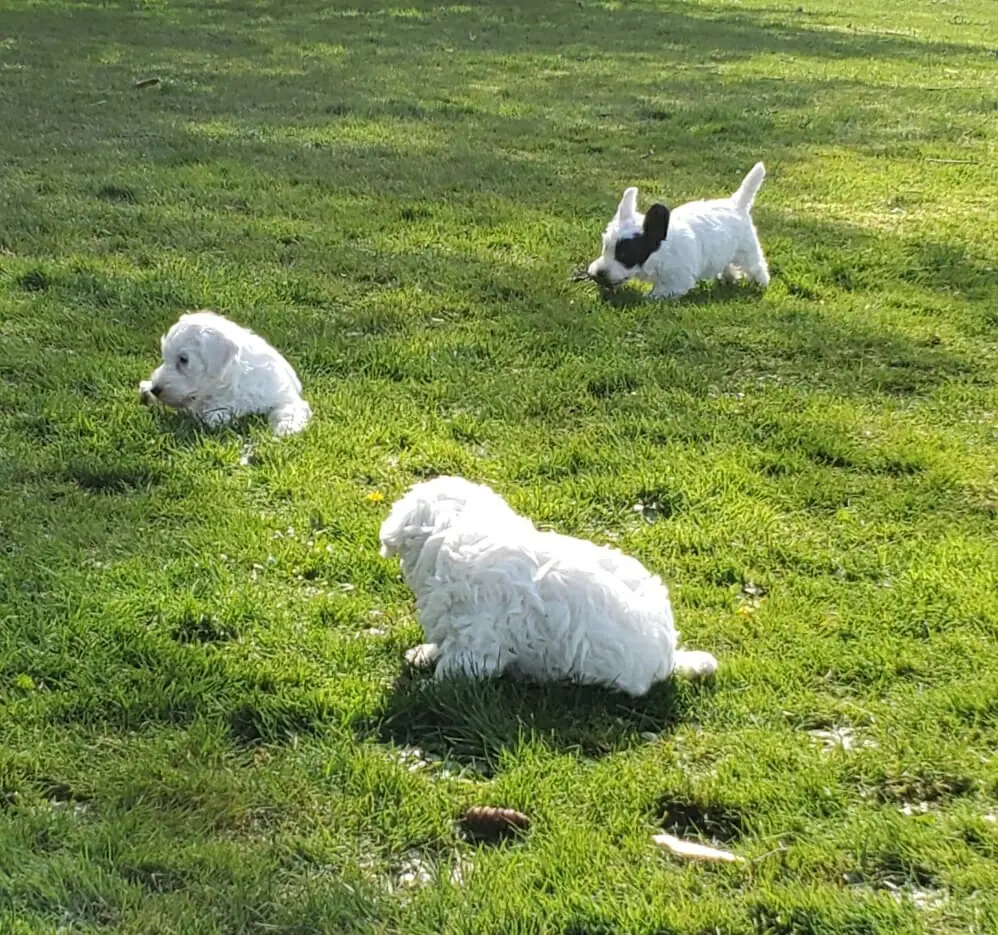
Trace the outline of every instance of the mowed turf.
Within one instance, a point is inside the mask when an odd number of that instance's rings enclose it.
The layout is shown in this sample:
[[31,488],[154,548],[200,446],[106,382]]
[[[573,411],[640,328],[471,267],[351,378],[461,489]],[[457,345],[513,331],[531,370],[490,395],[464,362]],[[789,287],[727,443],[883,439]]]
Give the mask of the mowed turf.
[[[18,933],[446,933],[875,935],[998,931],[998,211],[998,25],[993,0],[443,3],[0,0],[0,931]],[[641,701],[572,686],[442,685],[404,671],[401,654],[421,636],[396,562],[379,558],[376,533],[391,501],[415,480],[444,471],[488,482],[537,522],[625,549],[669,581],[683,638],[722,661],[711,685],[660,687]],[[769,170],[754,213],[775,276],[770,290],[707,286],[677,304],[647,303],[635,287],[607,302],[568,274],[592,257],[624,186],[639,184],[642,205],[728,194],[758,158]],[[158,339],[181,310],[208,305],[263,333],[296,365],[317,416],[303,435],[277,443],[262,420],[214,433],[138,405],[136,387],[158,361]],[[497,847],[464,842],[452,823],[472,803],[518,807],[534,822],[528,835]],[[712,866],[677,863],[650,843],[661,829],[733,849],[746,863]]]

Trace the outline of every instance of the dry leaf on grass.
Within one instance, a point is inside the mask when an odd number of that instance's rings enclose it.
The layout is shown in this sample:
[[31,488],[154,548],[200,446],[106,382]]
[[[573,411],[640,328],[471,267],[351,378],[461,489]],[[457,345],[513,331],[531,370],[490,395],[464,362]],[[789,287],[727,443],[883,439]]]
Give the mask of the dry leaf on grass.
[[696,842],[684,840],[666,833],[655,834],[652,840],[655,844],[668,850],[677,856],[693,860],[724,862],[744,862],[744,858],[738,856],[728,851],[709,846]]

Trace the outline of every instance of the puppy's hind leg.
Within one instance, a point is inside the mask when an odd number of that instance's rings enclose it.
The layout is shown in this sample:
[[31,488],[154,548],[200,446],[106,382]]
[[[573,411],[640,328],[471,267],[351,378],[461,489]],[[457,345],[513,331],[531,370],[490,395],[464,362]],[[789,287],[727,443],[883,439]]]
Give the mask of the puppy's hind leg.
[[277,436],[284,436],[297,433],[304,429],[311,417],[311,407],[303,400],[276,408],[270,412],[269,419],[272,431]]
[[748,277],[764,288],[768,287],[770,280],[770,276],[767,263],[757,236],[753,229],[751,242],[746,249],[739,265],[744,269]]
[[674,660],[673,675],[678,678],[682,678],[692,680],[704,678],[712,675],[716,672],[718,665],[717,659],[711,654],[703,651],[676,650]]

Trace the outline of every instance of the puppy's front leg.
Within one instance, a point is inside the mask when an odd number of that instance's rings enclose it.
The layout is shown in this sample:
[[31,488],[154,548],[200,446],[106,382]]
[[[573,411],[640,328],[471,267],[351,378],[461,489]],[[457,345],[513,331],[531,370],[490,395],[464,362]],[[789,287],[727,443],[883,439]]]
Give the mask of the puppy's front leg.
[[222,426],[231,422],[234,414],[230,409],[223,407],[215,408],[199,410],[197,416],[204,425],[209,428],[216,428]]
[[276,436],[284,436],[300,432],[307,424],[311,415],[311,408],[305,401],[299,403],[289,404],[272,410],[269,417],[272,430]]
[[500,673],[499,657],[491,658],[469,649],[464,649],[454,652],[449,652],[441,656],[437,664],[434,675],[436,680],[442,680],[454,677],[465,677],[475,679],[487,679],[497,677]]
[[679,298],[691,291],[696,286],[696,279],[691,279],[679,281],[675,280],[665,284],[660,284],[655,286],[650,294],[650,298],[655,299],[674,299]]
[[428,668],[436,662],[440,657],[441,652],[440,648],[437,644],[429,643],[424,643],[412,648],[405,653],[405,661],[410,665],[416,668]]

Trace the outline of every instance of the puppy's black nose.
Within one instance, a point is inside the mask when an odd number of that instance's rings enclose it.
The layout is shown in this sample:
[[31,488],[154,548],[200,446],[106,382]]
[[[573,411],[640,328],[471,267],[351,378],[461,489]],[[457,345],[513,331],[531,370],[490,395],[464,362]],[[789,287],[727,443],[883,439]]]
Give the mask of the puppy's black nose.
[[601,270],[593,276],[591,277],[601,288],[611,288],[615,285],[607,273]]
[[162,391],[161,387],[157,385],[153,385],[150,391],[155,397],[159,397]]

